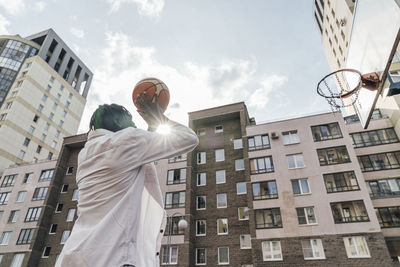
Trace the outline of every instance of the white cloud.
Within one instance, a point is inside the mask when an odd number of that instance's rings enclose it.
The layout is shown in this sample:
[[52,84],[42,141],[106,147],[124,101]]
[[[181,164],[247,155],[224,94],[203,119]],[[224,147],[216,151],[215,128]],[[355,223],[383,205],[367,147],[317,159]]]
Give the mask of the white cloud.
[[8,13],[12,15],[16,15],[23,12],[25,8],[25,4],[24,0],[0,0],[0,6],[4,8]]
[[265,107],[269,100],[269,94],[274,90],[279,90],[279,86],[280,87],[289,79],[285,76],[277,75],[274,74],[265,78],[261,81],[261,87],[255,90],[251,95],[249,101],[249,106],[252,106],[258,108],[256,109],[261,109]]
[[72,33],[75,37],[79,38],[83,38],[85,36],[85,32],[81,29],[78,29],[73,27],[70,29],[71,35]]
[[0,35],[8,35],[9,33],[7,29],[7,28],[10,23],[5,17],[0,14]]
[[138,7],[139,14],[140,14],[144,16],[154,17],[158,17],[161,13],[163,9],[165,2],[164,0],[107,0],[107,1],[111,6],[111,11],[117,11],[120,7],[122,4],[129,3],[135,3]]
[[35,3],[35,8],[40,12],[44,10],[46,6],[46,3],[43,1],[39,1]]

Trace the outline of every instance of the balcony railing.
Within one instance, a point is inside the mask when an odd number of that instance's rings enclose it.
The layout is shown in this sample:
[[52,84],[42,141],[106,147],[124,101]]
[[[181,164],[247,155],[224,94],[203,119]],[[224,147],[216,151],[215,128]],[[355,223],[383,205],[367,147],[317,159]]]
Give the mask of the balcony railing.
[[274,167],[270,167],[272,168],[265,168],[261,169],[251,170],[251,174],[258,174],[263,173],[274,172]]
[[378,198],[387,198],[400,196],[400,191],[393,192],[391,191],[380,191],[378,192],[374,192],[370,193],[370,197],[373,199]]
[[369,217],[366,215],[363,215],[359,216],[352,216],[346,217],[334,218],[336,224],[337,223],[346,223],[361,222],[365,222],[369,221]]
[[338,192],[353,191],[360,190],[359,186],[357,185],[348,185],[350,186],[345,186],[331,187],[327,188],[327,193],[334,193]]
[[400,222],[396,222],[392,221],[393,222],[380,222],[381,229],[382,228],[389,228],[400,227]]
[[270,199],[274,199],[278,198],[278,194],[264,194],[266,195],[262,195],[254,196],[253,199],[256,200],[261,200]]

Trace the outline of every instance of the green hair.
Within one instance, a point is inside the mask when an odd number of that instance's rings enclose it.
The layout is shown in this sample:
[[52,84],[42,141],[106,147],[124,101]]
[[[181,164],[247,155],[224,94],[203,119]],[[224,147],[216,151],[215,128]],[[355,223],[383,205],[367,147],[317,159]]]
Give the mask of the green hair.
[[109,104],[99,105],[99,106],[93,114],[91,118],[89,128],[95,130],[100,128],[116,132],[120,130],[124,129],[128,127],[132,127],[136,128],[136,126],[132,120],[132,115],[122,106],[115,104],[107,105]]

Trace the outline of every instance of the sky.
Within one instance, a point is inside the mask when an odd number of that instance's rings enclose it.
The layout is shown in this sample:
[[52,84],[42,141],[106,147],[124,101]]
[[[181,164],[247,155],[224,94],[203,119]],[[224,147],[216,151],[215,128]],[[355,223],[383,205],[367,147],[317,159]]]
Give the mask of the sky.
[[171,119],[187,124],[189,112],[244,101],[251,116],[259,123],[319,112],[330,111],[330,106],[316,92],[316,85],[321,78],[331,72],[322,48],[320,35],[314,20],[311,0],[158,0],[0,0],[0,34],[18,34],[24,37],[51,28],[61,37],[94,73],[94,77],[78,132],[86,132],[91,114],[102,103],[116,103],[124,106],[132,113],[134,122],[143,129],[147,126],[137,113],[131,98],[133,88],[138,81],[147,77],[158,77],[168,86],[171,96],[169,106],[165,114]]

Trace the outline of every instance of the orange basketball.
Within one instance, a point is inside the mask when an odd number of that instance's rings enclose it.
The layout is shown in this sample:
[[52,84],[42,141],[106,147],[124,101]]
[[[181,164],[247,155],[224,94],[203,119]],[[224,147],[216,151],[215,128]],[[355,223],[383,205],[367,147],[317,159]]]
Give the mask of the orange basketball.
[[158,104],[164,112],[166,110],[169,103],[170,96],[168,87],[161,80],[154,78],[145,78],[140,81],[136,84],[132,94],[132,98],[133,102],[138,109],[139,111],[140,109],[136,105],[136,101],[138,96],[144,92],[146,92],[148,96],[149,96],[153,103],[156,101],[155,95],[159,96],[158,97]]

